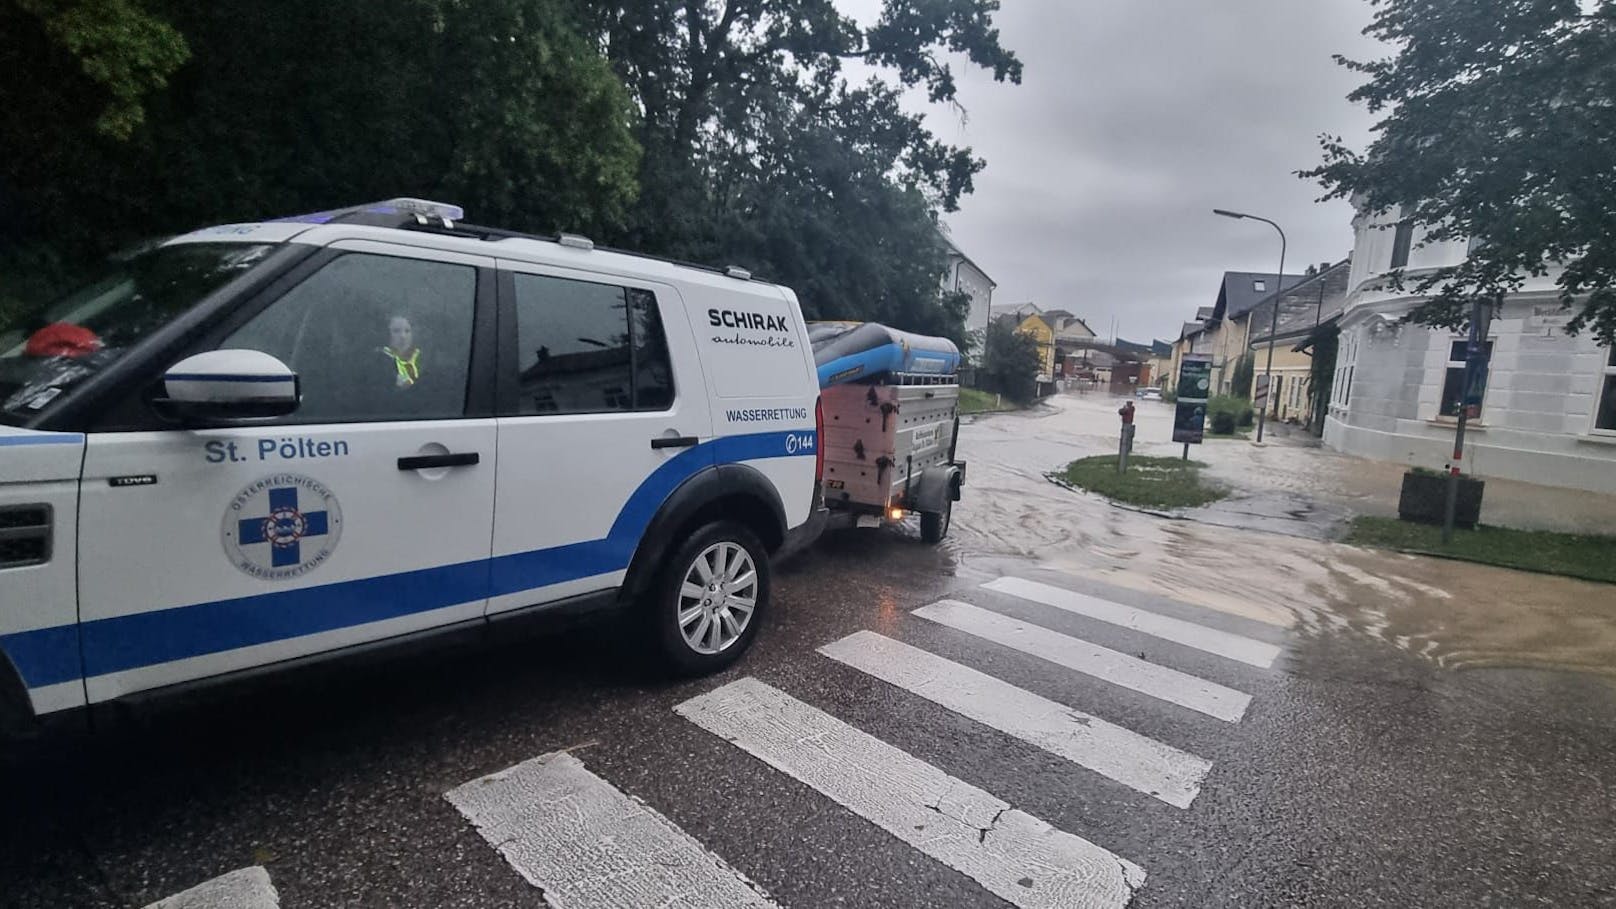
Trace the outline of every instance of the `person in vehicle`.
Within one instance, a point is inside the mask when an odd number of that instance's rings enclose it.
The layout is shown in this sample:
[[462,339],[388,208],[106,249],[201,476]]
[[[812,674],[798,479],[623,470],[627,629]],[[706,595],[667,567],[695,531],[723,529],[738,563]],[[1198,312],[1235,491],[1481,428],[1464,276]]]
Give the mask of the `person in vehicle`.
[[395,315],[388,321],[389,344],[381,349],[392,361],[395,371],[395,386],[399,388],[413,387],[419,379],[421,350],[413,342],[413,327],[407,316]]

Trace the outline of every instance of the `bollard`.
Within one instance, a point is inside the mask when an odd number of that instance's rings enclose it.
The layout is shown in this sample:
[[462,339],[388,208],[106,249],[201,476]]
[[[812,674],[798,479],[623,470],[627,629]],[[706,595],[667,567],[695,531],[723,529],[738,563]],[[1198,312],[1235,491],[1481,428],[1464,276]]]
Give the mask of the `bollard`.
[[1119,448],[1118,473],[1126,473],[1128,458],[1131,451],[1135,428],[1133,421],[1135,412],[1133,401],[1128,401],[1117,411],[1122,420],[1122,429]]

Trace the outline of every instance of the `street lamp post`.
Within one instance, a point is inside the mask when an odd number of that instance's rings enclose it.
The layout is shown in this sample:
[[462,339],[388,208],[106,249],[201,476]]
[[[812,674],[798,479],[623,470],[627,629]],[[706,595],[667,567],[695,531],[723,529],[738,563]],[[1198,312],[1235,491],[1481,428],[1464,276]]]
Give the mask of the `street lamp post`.
[[[1281,227],[1274,221],[1250,214],[1214,208],[1213,214],[1236,219],[1248,219],[1255,220],[1268,224],[1278,232],[1281,240],[1281,250],[1279,270],[1277,275],[1263,384],[1266,395],[1272,391],[1271,378],[1274,349],[1274,337],[1277,332],[1277,325],[1280,303],[1280,294],[1283,290],[1284,267],[1286,251],[1286,236]],[[1265,396],[1263,405],[1258,411],[1256,443],[1261,443],[1263,439],[1268,402]]]

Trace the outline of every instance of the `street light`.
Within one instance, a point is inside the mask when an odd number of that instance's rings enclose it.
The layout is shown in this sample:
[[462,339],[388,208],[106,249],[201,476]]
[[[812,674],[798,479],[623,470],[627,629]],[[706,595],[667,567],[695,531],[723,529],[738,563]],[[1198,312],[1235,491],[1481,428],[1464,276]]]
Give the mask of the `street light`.
[[[1277,331],[1277,322],[1280,305],[1280,294],[1283,290],[1284,266],[1286,250],[1286,238],[1284,232],[1276,222],[1256,215],[1220,209],[1213,209],[1215,215],[1237,219],[1252,219],[1268,224],[1278,232],[1281,240],[1281,250],[1279,270],[1276,278],[1275,303],[1272,314],[1263,384],[1266,394],[1271,392],[1271,377],[1275,335]],[[1267,408],[1268,403],[1266,397],[1258,413],[1256,442],[1261,443],[1263,439]]]

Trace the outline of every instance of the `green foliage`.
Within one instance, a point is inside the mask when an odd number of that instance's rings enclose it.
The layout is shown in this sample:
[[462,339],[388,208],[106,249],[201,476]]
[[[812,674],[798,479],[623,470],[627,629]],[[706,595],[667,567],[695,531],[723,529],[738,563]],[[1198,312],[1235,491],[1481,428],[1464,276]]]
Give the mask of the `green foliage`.
[[1154,508],[1185,508],[1201,506],[1225,497],[1227,490],[1201,481],[1201,463],[1174,458],[1131,456],[1127,473],[1117,472],[1117,455],[1101,455],[1074,461],[1053,477],[1070,485],[1130,504]]
[[1254,376],[1255,356],[1249,352],[1240,356],[1236,361],[1231,374],[1231,391],[1234,396],[1246,399],[1250,398]]
[[[1414,294],[1431,297],[1411,315],[1422,323],[1456,329],[1466,322],[1471,299],[1491,300],[1519,289],[1527,276],[1547,275],[1551,262],[1565,265],[1558,282],[1564,306],[1584,298],[1567,331],[1589,330],[1605,345],[1616,341],[1616,119],[1611,116],[1616,84],[1616,0],[1498,0],[1489,4],[1443,0],[1370,0],[1378,9],[1367,32],[1396,48],[1393,57],[1366,62],[1337,60],[1369,80],[1348,97],[1384,115],[1368,148],[1360,154],[1332,135],[1321,137],[1325,163],[1300,175],[1320,180],[1329,197],[1355,197],[1371,212],[1395,211],[1427,227],[1430,242],[1472,237],[1476,244],[1464,263],[1411,279]],[[1404,279],[1399,272],[1392,281],[1400,289]]]
[[1472,530],[1456,529],[1451,545],[1441,544],[1441,527],[1401,521],[1394,518],[1362,516],[1354,518],[1346,543],[1442,556],[1449,558],[1538,572],[1616,583],[1616,561],[1609,556],[1616,547],[1616,537],[1518,530],[1481,525]]
[[[0,187],[23,218],[12,220],[0,267],[0,309],[21,278],[53,285],[90,259],[133,241],[213,223],[261,218],[403,195],[459,201],[480,221],[521,229],[602,231],[625,220],[634,197],[639,159],[631,100],[612,69],[553,0],[413,0],[383,5],[351,0],[288,0],[271,4],[234,0],[150,0],[150,10],[184,37],[192,58],[144,101],[143,122],[123,141],[105,134],[94,111],[102,92],[39,29],[2,53],[36,78],[0,83],[0,148],[31,151],[0,155]],[[53,274],[31,274],[49,255],[57,265]]]
[[958,409],[961,414],[969,414],[995,412],[1012,409],[1008,404],[1002,403],[996,394],[974,388],[961,388]]
[[[946,255],[936,216],[955,208],[984,162],[939,140],[900,101],[909,87],[957,105],[953,65],[982,66],[1000,80],[1019,81],[1021,63],[998,43],[995,0],[892,0],[867,28],[841,16],[832,0],[401,0],[388,4],[351,0],[0,0],[0,67],[29,78],[0,80],[0,196],[12,216],[0,223],[0,313],[69,282],[85,263],[133,241],[214,223],[256,219],[402,195],[457,201],[478,222],[541,232],[572,229],[628,248],[699,261],[739,264],[796,288],[810,317],[873,319],[969,345],[962,325],[968,299],[939,289]],[[840,67],[850,59],[869,65],[876,75],[849,86]]]
[[[1232,434],[1237,426],[1251,426],[1254,422],[1254,411],[1249,399],[1230,394],[1213,396],[1208,402],[1208,420],[1212,434]],[[1227,430],[1220,429],[1220,417],[1228,417]]]
[[[831,0],[631,0],[617,3],[584,2],[591,26],[643,112],[639,135],[646,154],[638,175],[642,192],[619,245],[700,261],[733,262],[795,288],[809,317],[881,320],[901,328],[949,337],[965,349],[964,299],[939,291],[946,256],[935,226],[937,210],[953,211],[983,164],[967,150],[943,144],[900,102],[906,87],[921,87],[934,101],[957,102],[951,59],[985,67],[998,79],[1019,82],[1022,64],[999,44],[991,19],[997,0],[904,0],[886,3],[878,20],[864,28],[841,14]],[[845,82],[841,65],[850,59],[868,65],[876,73],[858,85]]]
[[1232,435],[1236,427],[1236,415],[1228,411],[1217,411],[1210,414],[1210,433],[1214,435]]
[[[11,0],[0,8],[0,33],[20,39],[9,51],[0,51],[0,68],[17,75],[25,71],[14,67],[27,53],[11,56],[25,46],[49,54],[57,65],[74,65],[92,87],[100,108],[93,124],[97,132],[116,139],[127,139],[145,119],[144,100],[167,85],[169,77],[190,57],[186,41],[170,24],[148,13],[137,0]],[[31,88],[53,91],[52,87],[35,85]]]
[[1036,396],[1036,380],[1041,364],[1037,341],[1029,335],[1017,331],[1011,319],[998,319],[990,322],[984,334],[984,363],[979,369],[979,383],[988,390],[1000,393],[1017,402],[1026,403]]

